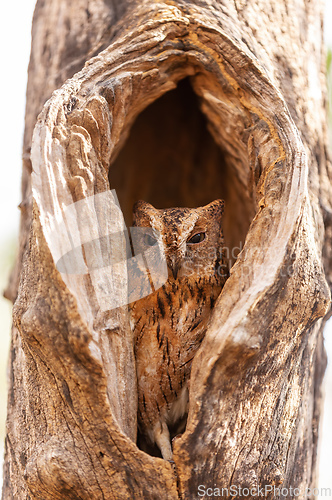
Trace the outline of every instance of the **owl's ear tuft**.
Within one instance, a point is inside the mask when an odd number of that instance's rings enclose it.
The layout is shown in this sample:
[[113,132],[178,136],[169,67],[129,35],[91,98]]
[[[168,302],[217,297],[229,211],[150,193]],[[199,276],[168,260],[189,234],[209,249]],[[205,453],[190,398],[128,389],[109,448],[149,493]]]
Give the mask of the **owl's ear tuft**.
[[138,200],[133,206],[133,222],[135,226],[139,221],[141,223],[142,221],[149,222],[151,213],[155,211],[156,209],[150,204],[149,203],[142,200]]
[[143,200],[138,200],[138,201],[134,203],[133,208],[133,213],[136,213],[134,212],[142,210],[144,211],[149,208],[152,208],[153,210],[153,206],[147,202],[146,202]]
[[213,201],[209,204],[203,207],[203,210],[207,212],[212,216],[221,218],[224,212],[224,201],[220,199],[218,199]]

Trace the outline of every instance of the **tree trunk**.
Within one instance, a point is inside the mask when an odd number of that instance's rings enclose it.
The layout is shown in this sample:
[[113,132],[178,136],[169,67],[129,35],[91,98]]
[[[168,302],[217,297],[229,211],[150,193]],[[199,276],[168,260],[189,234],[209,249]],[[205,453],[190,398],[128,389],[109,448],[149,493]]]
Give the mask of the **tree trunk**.
[[[219,493],[225,498],[249,498],[262,488],[266,498],[291,498],[296,487],[301,499],[312,498],[316,480],[318,426],[321,407],[321,382],[326,364],[321,329],[330,306],[332,217],[331,168],[327,154],[325,64],[322,31],[323,5],[307,0],[236,0],[229,2],[210,0],[158,2],[131,0],[76,0],[38,0],[34,17],[23,156],[23,193],[19,258],[6,293],[14,304],[3,499],[192,499]],[[142,198],[160,207],[201,205],[219,197],[225,199],[224,233],[232,272],[215,306],[203,343],[194,360],[191,374],[189,414],[185,433],[173,443],[174,464],[141,451],[136,445],[137,405],[135,358],[126,302],[128,281],[122,217],[111,187],[115,190],[128,225],[133,202]],[[102,237],[118,232],[116,265],[105,263]],[[106,255],[114,251],[111,241],[106,241]]]

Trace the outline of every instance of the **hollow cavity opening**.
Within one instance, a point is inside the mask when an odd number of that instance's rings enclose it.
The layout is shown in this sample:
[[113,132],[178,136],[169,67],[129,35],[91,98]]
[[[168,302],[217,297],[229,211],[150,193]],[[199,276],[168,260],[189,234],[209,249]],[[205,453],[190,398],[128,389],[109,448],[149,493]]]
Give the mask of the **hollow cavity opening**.
[[[216,199],[222,198],[225,202],[224,220],[223,224],[226,250],[230,266],[234,263],[237,255],[241,249],[255,210],[254,200],[249,188],[250,182],[250,172],[247,163],[242,167],[237,156],[230,157],[229,150],[235,149],[217,144],[209,130],[209,121],[200,109],[200,102],[191,85],[189,77],[180,81],[175,89],[166,93],[145,109],[137,118],[131,129],[129,137],[110,168],[109,179],[111,188],[116,190],[127,226],[132,225],[132,208],[135,202],[141,199],[150,203],[157,208],[184,207],[192,208],[205,205]],[[159,448],[149,444],[139,431],[137,443],[140,449],[154,456],[161,456]],[[169,428],[171,439],[179,433],[179,424],[173,429]],[[180,423],[181,433],[185,430],[186,418]],[[219,137],[232,136],[232,133],[223,134]],[[247,185],[242,179],[248,177]],[[224,117],[224,128],[228,126]]]
[[218,198],[225,200],[224,226],[225,243],[229,252],[230,264],[234,263],[234,258],[243,244],[251,220],[253,207],[248,191],[248,186],[244,186],[239,179],[237,173],[228,160],[227,155],[216,143],[209,131],[207,119],[200,109],[199,100],[190,83],[188,77],[179,82],[175,89],[166,93],[145,109],[138,117],[133,125],[128,139],[110,169],[109,178],[111,188],[116,190],[127,226],[132,224],[132,205],[139,199],[149,202],[157,208],[182,207],[196,207],[205,205]]

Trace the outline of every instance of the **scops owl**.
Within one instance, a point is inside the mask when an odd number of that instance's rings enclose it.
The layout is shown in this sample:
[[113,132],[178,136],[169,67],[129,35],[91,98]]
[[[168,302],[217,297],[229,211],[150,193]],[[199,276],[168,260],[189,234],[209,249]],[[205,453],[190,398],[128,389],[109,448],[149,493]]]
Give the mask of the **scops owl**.
[[223,235],[221,222],[224,204],[222,200],[215,200],[206,206],[192,209],[182,208],[156,209],[150,204],[140,200],[134,206],[134,227],[147,229],[137,238],[139,251],[144,255],[144,251],[150,247],[159,248],[164,258],[166,273],[166,280],[162,286],[130,305],[131,321],[134,334],[138,387],[138,424],[141,433],[158,446],[164,459],[172,460],[172,448],[169,428],[185,417],[188,409],[188,385],[192,361],[204,337],[213,306],[228,276],[228,269],[223,253]]

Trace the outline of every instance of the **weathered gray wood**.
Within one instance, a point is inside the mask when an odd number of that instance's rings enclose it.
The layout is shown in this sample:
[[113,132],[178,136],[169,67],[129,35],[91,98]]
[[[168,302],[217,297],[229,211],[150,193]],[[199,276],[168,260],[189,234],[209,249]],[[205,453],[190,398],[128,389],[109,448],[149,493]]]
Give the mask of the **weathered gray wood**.
[[[37,3],[29,76],[24,155],[21,255],[7,293],[15,301],[3,498],[37,499],[84,498],[197,498],[199,484],[217,488],[272,486],[304,490],[316,485],[317,434],[321,402],[320,386],[325,364],[321,323],[330,306],[331,258],[326,248],[331,244],[331,168],[326,151],[326,97],[321,26],[322,6],[319,2],[296,1],[172,2],[76,2],[74,6],[62,0],[50,0]],[[99,283],[113,287],[113,296],[121,296],[127,285],[125,268],[120,269],[111,282],[103,282],[103,275],[61,276],[55,265],[59,257],[60,226],[54,234],[54,220],[64,216],[66,206],[84,201],[70,226],[83,243],[87,227],[93,235],[97,218],[103,226],[121,229],[122,223],[111,199],[97,216],[96,206],[88,208],[84,200],[115,187],[127,218],[134,199],[147,195],[153,203],[173,204],[197,205],[215,197],[219,187],[226,201],[225,238],[231,250],[245,242],[216,306],[205,340],[194,361],[190,386],[190,409],[186,432],[174,444],[174,466],[140,451],[136,445],[136,384],[131,331],[125,306],[104,312],[97,299]],[[176,164],[178,177],[164,182],[170,191],[155,192],[154,166],[167,155],[167,133],[174,127],[172,138],[181,137],[171,157]],[[204,130],[195,99],[182,79],[188,76],[219,152]],[[32,176],[30,146],[37,115],[54,88],[60,88],[45,105],[35,127],[32,154]],[[188,187],[194,169],[209,176],[209,182],[199,180]],[[206,152],[199,158],[200,137]],[[159,122],[163,140],[154,131]],[[184,113],[177,112],[188,98]],[[146,156],[140,149],[148,142]],[[274,498],[273,490],[265,498]]]

